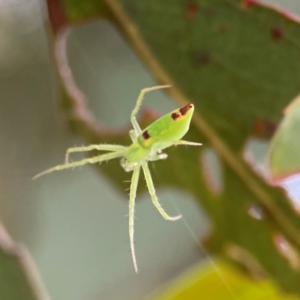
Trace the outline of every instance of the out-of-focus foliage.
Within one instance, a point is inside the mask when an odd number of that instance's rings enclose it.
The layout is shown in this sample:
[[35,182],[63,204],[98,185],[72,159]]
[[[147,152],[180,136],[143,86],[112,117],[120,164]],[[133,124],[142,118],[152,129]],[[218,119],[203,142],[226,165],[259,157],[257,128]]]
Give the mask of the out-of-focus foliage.
[[220,261],[215,261],[215,265],[208,264],[205,266],[201,265],[190,271],[173,283],[171,287],[160,296],[154,299],[157,300],[174,300],[197,299],[207,299],[230,300],[234,299],[253,300],[296,300],[298,297],[284,295],[271,280],[264,280],[262,281],[251,279],[242,272],[236,269],[224,262]]
[[15,244],[10,238],[0,223],[0,299],[7,300],[18,300],[22,299],[27,300],[49,300],[48,296],[39,281],[35,267],[29,255],[24,247]]
[[277,131],[272,143],[269,155],[270,163],[270,167],[271,175],[275,181],[281,181],[288,177],[292,175],[299,175],[300,169],[300,110],[300,99],[298,96],[290,105],[285,111],[285,117]]

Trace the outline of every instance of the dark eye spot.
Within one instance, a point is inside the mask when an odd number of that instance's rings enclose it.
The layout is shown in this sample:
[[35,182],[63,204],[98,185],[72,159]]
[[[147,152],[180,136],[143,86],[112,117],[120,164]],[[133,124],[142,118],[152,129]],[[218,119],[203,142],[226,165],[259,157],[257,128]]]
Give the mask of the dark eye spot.
[[179,109],[180,112],[183,117],[191,107],[192,109],[193,105],[191,104],[189,104]]
[[171,114],[171,116],[174,121],[181,116],[175,112]]
[[143,138],[146,140],[150,138],[151,137],[147,130],[145,130],[142,134]]

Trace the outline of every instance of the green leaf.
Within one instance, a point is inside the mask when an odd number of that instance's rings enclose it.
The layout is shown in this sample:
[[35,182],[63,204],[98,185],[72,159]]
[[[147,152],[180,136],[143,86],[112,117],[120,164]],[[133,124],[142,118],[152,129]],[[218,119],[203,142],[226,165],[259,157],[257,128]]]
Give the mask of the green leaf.
[[23,246],[17,245],[12,241],[0,223],[0,299],[7,300],[50,300],[39,280],[37,272],[29,254]]
[[[269,139],[281,117],[282,110],[299,91],[300,83],[300,26],[296,19],[270,7],[264,6],[255,1],[222,0],[180,1],[164,0],[109,0],[102,2],[95,0],[85,1],[85,5],[96,8],[96,3],[104,4],[102,13],[97,9],[87,15],[84,11],[81,16],[78,2],[54,0],[59,6],[60,21],[54,18],[53,10],[49,11],[51,24],[55,35],[55,53],[63,96],[61,101],[66,120],[74,132],[86,138],[87,143],[108,143],[129,144],[128,127],[122,132],[115,132],[99,125],[87,107],[85,98],[74,82],[66,54],[67,27],[75,20],[63,12],[76,11],[81,22],[86,16],[104,15],[114,22],[138,53],[160,83],[174,85],[169,91],[180,107],[190,102],[195,104],[196,110],[191,128],[185,139],[205,144],[202,148],[173,147],[168,150],[169,159],[155,162],[155,168],[163,179],[163,185],[179,187],[191,193],[203,205],[210,216],[214,227],[214,232],[206,242],[206,246],[243,266],[252,274],[269,274],[284,290],[300,294],[300,220],[296,210],[290,205],[287,197],[282,190],[269,185],[261,176],[254,172],[256,168],[245,161],[245,148],[250,138]],[[124,192],[123,181],[130,179],[130,174],[120,171],[119,162],[113,161],[99,168]],[[213,150],[220,164],[221,182],[216,182],[206,158],[208,152]],[[143,126],[153,120],[149,116],[140,120]]]

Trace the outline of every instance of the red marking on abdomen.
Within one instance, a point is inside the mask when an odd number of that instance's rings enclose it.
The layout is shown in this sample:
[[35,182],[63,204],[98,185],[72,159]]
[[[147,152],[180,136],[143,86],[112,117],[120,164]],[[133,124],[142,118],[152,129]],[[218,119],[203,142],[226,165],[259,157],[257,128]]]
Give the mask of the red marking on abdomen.
[[150,138],[151,137],[147,130],[145,130],[142,134],[143,138],[146,140]]
[[175,112],[171,114],[171,116],[174,121],[181,116]]
[[179,109],[179,111],[183,117],[187,112],[187,111],[193,107],[193,105],[191,104],[189,104]]

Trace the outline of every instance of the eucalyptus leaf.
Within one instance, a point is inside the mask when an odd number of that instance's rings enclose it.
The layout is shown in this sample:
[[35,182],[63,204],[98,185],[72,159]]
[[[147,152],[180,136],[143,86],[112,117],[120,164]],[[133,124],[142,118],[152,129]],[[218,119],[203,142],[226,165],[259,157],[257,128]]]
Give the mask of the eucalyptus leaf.
[[[114,143],[126,145],[130,143],[128,132],[130,127],[118,132],[103,127],[88,109],[84,95],[78,88],[73,78],[66,53],[66,43],[70,26],[98,17],[106,17],[117,27],[143,60],[160,84],[173,84],[170,93],[179,106],[194,102],[196,110],[191,128],[185,139],[204,143],[202,149],[173,147],[168,150],[169,159],[155,163],[155,167],[163,180],[161,186],[173,186],[188,191],[204,206],[213,223],[214,231],[206,243],[208,249],[221,254],[247,269],[254,276],[258,274],[269,275],[286,291],[300,294],[300,220],[297,212],[282,189],[272,186],[256,171],[257,167],[244,159],[247,142],[252,138],[269,140],[281,119],[282,111],[299,92],[300,82],[300,22],[293,16],[255,1],[223,0],[164,1],[156,0],[109,0],[70,1],[48,0],[50,21],[54,34],[54,54],[57,64],[62,94],[61,105],[66,121],[72,130],[86,139],[87,143]],[[117,161],[100,167],[116,186],[125,191],[124,180],[129,180],[131,175],[123,173]],[[219,184],[215,184],[209,165],[205,159],[207,151],[213,151],[219,162],[221,176]],[[154,119],[145,113],[140,121],[143,127]]]

